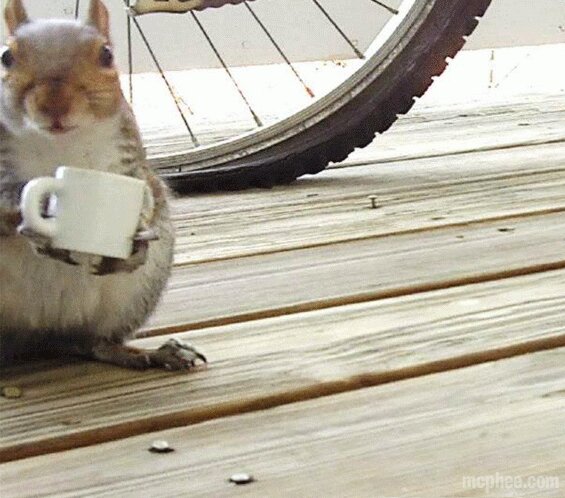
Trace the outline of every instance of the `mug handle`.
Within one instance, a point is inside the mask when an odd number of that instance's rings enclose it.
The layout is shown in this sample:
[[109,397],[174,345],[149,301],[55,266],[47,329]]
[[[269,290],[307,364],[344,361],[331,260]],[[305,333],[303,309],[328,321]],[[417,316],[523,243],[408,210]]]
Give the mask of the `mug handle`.
[[33,179],[26,184],[22,191],[20,207],[23,221],[22,226],[38,234],[48,238],[55,237],[57,230],[57,225],[56,218],[51,218],[47,219],[42,216],[42,211],[44,199],[50,194],[55,194],[60,193],[62,189],[62,185],[60,180],[52,177],[42,177]]

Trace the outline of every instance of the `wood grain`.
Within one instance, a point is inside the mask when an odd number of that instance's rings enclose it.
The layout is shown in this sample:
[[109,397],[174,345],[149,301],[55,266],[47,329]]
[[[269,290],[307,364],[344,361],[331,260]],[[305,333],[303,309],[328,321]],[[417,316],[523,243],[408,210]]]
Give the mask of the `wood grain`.
[[[360,166],[329,171],[322,175],[300,181],[290,187],[279,187],[268,191],[252,191],[199,195],[176,199],[173,204],[175,225],[177,230],[176,263],[183,264],[312,246],[418,229],[432,228],[482,219],[499,218],[524,213],[564,208],[565,141],[559,144],[517,148],[510,154],[506,151],[470,154],[462,156],[399,162],[393,164]],[[376,195],[378,209],[372,209],[367,195]]]
[[511,97],[506,100],[460,103],[445,105],[437,105],[421,108],[417,105],[408,115],[400,118],[390,130],[380,136],[367,148],[357,151],[338,167],[359,164],[365,162],[378,163],[462,154],[462,153],[513,149],[520,146],[556,142],[565,138],[565,125],[562,93],[555,95],[532,95],[525,99],[523,95]]
[[[415,106],[407,116],[402,117],[383,135],[379,135],[369,147],[353,153],[342,165],[390,162],[417,158],[436,157],[466,152],[489,151],[525,145],[553,142],[565,139],[563,100],[562,94],[550,95],[530,95],[527,100],[522,96],[517,96],[449,105]],[[152,103],[152,107],[140,106],[135,109],[144,133],[144,140],[152,162],[157,167],[171,166],[171,154],[185,152],[194,147],[181,121],[164,123],[154,118],[154,113],[168,109],[175,111],[167,95],[161,92],[159,75],[153,75],[154,82],[140,82],[141,92],[160,94],[161,99]],[[246,109],[238,112],[226,112],[225,106],[220,107],[224,112],[214,112],[207,103],[194,98],[194,94],[184,92],[183,98],[196,112],[191,121],[196,121],[200,143],[212,143],[254,130],[254,124]],[[280,103],[264,98],[264,93],[260,98],[263,109],[262,115],[270,123],[276,122],[279,118],[288,116],[292,105],[296,111],[309,102],[298,102],[294,98],[281,109]],[[174,76],[174,81],[182,89],[210,83],[226,96],[234,91],[224,81],[224,86],[219,86],[218,77],[211,79],[209,72],[202,82],[185,72]],[[256,80],[266,77],[259,68],[259,73],[246,75],[251,86],[255,86]],[[322,86],[329,88],[313,66],[310,81],[323,81]],[[287,76],[284,69],[275,73],[285,87]],[[331,80],[337,75],[322,68]],[[214,122],[209,122],[213,115]]]
[[[410,497],[465,496],[511,496],[560,497],[563,490],[555,487],[524,489],[509,488],[475,489],[464,486],[463,477],[504,475],[524,479],[546,476],[560,481],[544,483],[563,486],[565,471],[562,456],[565,434],[561,429],[565,408],[563,377],[565,373],[565,348],[520,357],[290,405],[269,410],[72,451],[30,459],[0,467],[3,498],[31,496],[39,492],[59,496],[273,496],[326,496],[347,497],[401,496]],[[235,489],[226,479],[235,472],[249,472],[257,479],[255,483]],[[176,451],[166,455],[156,455],[146,451],[154,439],[166,439]]]
[[348,242],[285,252],[216,261],[176,268],[163,301],[146,328],[158,333],[178,331],[304,311],[486,280],[555,268],[565,267],[563,235],[565,231],[565,217],[560,213],[548,215],[512,218],[497,222],[482,222]]
[[[266,407],[448,369],[565,344],[562,326],[562,311],[565,304],[565,270],[423,294],[205,330],[185,335],[208,353],[210,369],[189,375],[155,371],[133,372],[93,363],[48,364],[40,368],[18,369],[2,372],[2,385],[17,385],[25,395],[17,400],[0,399],[2,421],[0,461],[87,445]],[[156,346],[163,338],[139,340],[139,345]]]
[[[562,422],[565,411],[563,392],[563,312],[565,308],[564,201],[565,146],[561,104],[532,99],[521,109],[448,110],[438,122],[415,116],[395,139],[393,149],[381,148],[380,165],[360,166],[377,149],[319,177],[302,181],[291,188],[189,197],[174,201],[174,216],[179,236],[177,264],[164,301],[145,331],[150,337],[136,343],[153,348],[174,334],[194,342],[210,357],[210,368],[187,375],[157,371],[135,372],[79,360],[46,363],[0,371],[0,386],[20,386],[24,395],[18,399],[0,398],[0,462],[0,477],[1,497],[46,494],[61,496],[182,496],[279,496],[485,496],[483,490],[463,488],[462,476],[503,474],[515,476],[556,475],[564,478]],[[236,471],[251,471],[259,480],[253,486],[234,489],[225,480]],[[178,451],[167,456],[147,453],[151,440],[165,437]],[[522,495],[559,497],[559,491],[534,489]],[[380,208],[370,209],[367,194],[376,194]],[[483,151],[466,153],[468,147]],[[489,496],[504,495],[496,489]]]

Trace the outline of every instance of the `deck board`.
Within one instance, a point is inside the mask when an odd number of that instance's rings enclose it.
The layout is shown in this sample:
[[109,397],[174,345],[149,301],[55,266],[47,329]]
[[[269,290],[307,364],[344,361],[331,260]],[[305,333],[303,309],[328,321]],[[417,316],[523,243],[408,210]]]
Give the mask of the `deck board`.
[[[519,147],[509,153],[505,150],[406,161],[379,165],[375,164],[336,169],[300,181],[291,188],[278,186],[267,193],[262,190],[189,196],[174,201],[174,218],[178,236],[175,260],[178,265],[324,244],[472,221],[565,207],[563,197],[565,177],[565,139],[562,143]],[[378,209],[372,209],[367,195],[376,195]]]
[[[491,101],[487,99],[449,105],[415,105],[409,114],[401,117],[384,135],[378,136],[372,145],[353,154],[343,165],[362,162],[386,162],[410,159],[416,157],[434,157],[470,151],[498,149],[502,147],[511,147],[521,144],[537,144],[565,138],[564,123],[563,93],[560,94],[522,95]],[[145,117],[145,108],[139,109],[138,116],[142,121],[144,141],[153,165],[164,167],[179,163],[170,157],[172,153],[184,153],[194,146],[180,118],[176,123],[164,123],[159,119],[155,119],[155,112],[163,113],[164,106],[148,107]],[[254,124],[244,108],[244,115],[239,117],[216,115],[214,122],[200,129],[199,140],[204,144],[210,144],[254,130]],[[271,123],[288,116],[289,107],[269,110],[266,122]]]
[[500,221],[480,222],[373,238],[291,251],[222,260],[176,268],[162,303],[146,327],[150,331],[161,333],[278,315],[373,299],[501,277],[508,274],[538,271],[545,268],[565,268],[565,254],[563,250],[563,234],[565,230],[565,215],[558,213],[511,218]]
[[[565,469],[562,457],[565,435],[561,429],[565,408],[562,379],[565,374],[565,352],[564,348],[481,365],[290,405],[263,412],[222,419],[195,426],[131,438],[125,440],[4,465],[0,469],[4,498],[28,495],[33,490],[64,496],[146,496],[157,491],[159,496],[329,496],[352,497],[399,496],[424,498],[442,496],[512,496],[562,497],[560,488],[522,490],[501,488],[489,490],[464,488],[462,478],[497,474],[523,478],[545,476],[565,481]],[[234,472],[250,472],[258,482],[236,489],[226,481]],[[177,450],[164,456],[151,454],[147,450],[153,439],[165,439]]]
[[379,137],[367,148],[359,150],[338,166],[367,162],[378,163],[429,157],[438,157],[471,152],[507,149],[529,144],[553,143],[565,139],[564,103],[565,97],[562,93],[554,95],[520,95],[504,101],[473,101],[463,104],[459,102],[451,105],[419,107],[418,103],[409,114],[400,118],[386,133]]
[[[36,452],[43,452],[178,425],[214,418],[224,413],[237,413],[257,406],[288,403],[298,399],[316,396],[319,390],[339,390],[355,382],[374,384],[437,369],[446,369],[486,360],[565,344],[562,326],[562,311],[565,304],[565,270],[534,275],[325,310],[198,331],[187,336],[207,352],[211,363],[208,370],[189,375],[160,372],[131,372],[98,364],[80,362],[67,365],[50,365],[42,370],[16,369],[3,377],[2,383],[22,387],[25,396],[17,400],[2,400],[2,422],[0,460],[7,460]],[[164,338],[138,340],[139,345],[158,345]]]
[[[179,237],[173,277],[160,307],[137,344],[154,347],[172,335],[195,342],[210,358],[210,367],[187,375],[157,371],[135,372],[76,359],[1,370],[0,386],[20,386],[24,395],[18,399],[0,398],[0,462],[0,484],[2,497],[50,494],[61,496],[137,494],[168,496],[286,495],[375,496],[375,492],[397,496],[501,496],[505,493],[461,488],[463,475],[559,475],[564,483],[562,418],[565,414],[563,387],[565,284],[565,136],[563,96],[546,96],[489,107],[457,106],[410,115],[372,145],[321,175],[271,190],[196,195],[173,200],[174,220]],[[224,481],[234,471],[252,471],[259,480],[253,486],[234,489]],[[149,442],[160,437],[172,438],[178,452],[166,456],[146,453]],[[558,490],[536,490],[530,496],[561,496]],[[377,194],[378,209],[370,209],[367,194]]]

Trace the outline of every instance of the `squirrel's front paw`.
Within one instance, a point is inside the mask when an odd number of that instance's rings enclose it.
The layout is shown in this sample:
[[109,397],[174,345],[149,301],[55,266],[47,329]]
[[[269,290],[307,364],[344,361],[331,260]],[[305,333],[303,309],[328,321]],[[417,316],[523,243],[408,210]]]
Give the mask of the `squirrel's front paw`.
[[0,236],[11,236],[16,234],[18,228],[22,221],[21,214],[20,210],[15,210],[11,211],[5,212],[0,212]]
[[32,247],[36,250],[43,250],[50,247],[50,239],[20,224],[17,229],[18,234],[26,238]]
[[58,249],[51,247],[51,240],[25,227],[18,227],[18,233],[23,236],[26,237],[32,248],[37,254],[43,256],[75,266],[80,264],[74,259],[73,259],[71,251],[63,249]]
[[101,276],[119,273],[131,273],[140,267],[144,265],[147,259],[147,255],[150,241],[158,240],[158,236],[155,230],[149,229],[138,232],[134,237],[132,256],[125,260],[115,258],[105,257],[91,267],[91,274]]

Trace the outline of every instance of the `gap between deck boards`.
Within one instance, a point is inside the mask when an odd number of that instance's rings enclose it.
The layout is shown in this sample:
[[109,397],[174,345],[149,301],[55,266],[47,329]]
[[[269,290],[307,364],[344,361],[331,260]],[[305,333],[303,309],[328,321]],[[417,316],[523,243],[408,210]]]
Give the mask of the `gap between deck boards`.
[[[460,229],[440,229],[415,236],[409,234],[295,251],[292,258],[279,254],[238,260],[237,264],[226,262],[176,269],[163,302],[143,331],[158,335],[173,331],[189,330],[305,311],[453,287],[467,283],[485,282],[563,268],[565,264],[563,256],[562,214],[555,214],[514,219],[511,225],[507,219],[504,227],[492,222],[467,223]],[[289,287],[289,280],[299,279],[302,285]]]
[[489,216],[478,218],[472,220],[449,223],[438,225],[429,225],[406,229],[402,229],[381,233],[366,235],[362,235],[326,241],[315,242],[302,244],[297,247],[283,247],[270,250],[256,250],[253,254],[230,255],[216,257],[208,259],[175,263],[173,268],[182,268],[223,261],[233,261],[258,256],[265,256],[290,252],[305,249],[312,249],[326,247],[338,244],[373,240],[397,236],[427,233],[449,229],[467,227],[484,223],[506,221],[516,219],[522,219],[561,213],[565,213],[565,206],[557,206],[555,207],[496,216]]
[[424,293],[432,291],[444,290],[466,285],[490,282],[558,270],[565,269],[565,259],[555,262],[539,264],[526,267],[483,274],[460,278],[404,287],[386,289],[386,290],[309,302],[284,307],[267,309],[257,312],[237,314],[224,317],[197,322],[192,322],[148,329],[138,334],[138,338],[154,337],[209,328],[284,316],[306,312],[321,310],[337,307],[411,295]]
[[519,148],[543,145],[553,145],[565,142],[565,137],[558,137],[554,139],[537,139],[513,144],[499,145],[487,145],[478,147],[466,148],[460,150],[424,153],[408,157],[399,158],[395,157],[369,160],[371,159],[352,161],[346,161],[339,163],[332,164],[329,169],[343,169],[368,165],[390,164],[401,161],[406,162],[444,157],[454,157],[472,153],[476,153],[500,151],[511,150]]
[[[412,379],[440,372],[445,372],[531,353],[565,346],[565,335],[560,334],[538,339],[524,340],[516,344],[497,347],[493,344],[483,350],[441,359],[424,361],[407,367],[392,367],[387,371],[362,373],[307,386],[295,387],[276,394],[244,398],[200,408],[175,410],[171,409],[165,415],[152,415],[144,418],[111,423],[107,426],[91,428],[44,439],[3,447],[0,451],[0,463],[42,454],[46,454],[157,431],[284,405],[408,379]],[[462,273],[458,278],[431,280],[395,287],[389,283],[390,287],[365,293],[357,292],[345,297],[333,297],[292,305],[266,308],[262,310],[182,324],[152,328],[147,335],[157,335],[213,326],[287,315],[305,311],[313,311],[342,306],[453,288],[469,284],[476,284],[508,280],[515,277],[547,272],[553,270],[565,269],[565,260],[560,259],[552,260],[555,254],[530,264],[521,261],[520,267],[497,271],[490,267],[468,276]],[[468,227],[490,221],[494,222],[534,217],[542,214],[557,214],[565,211],[564,207],[554,207],[533,212],[494,217],[447,225],[448,228]],[[406,234],[415,234],[447,229],[444,225],[439,227],[423,227],[410,230],[371,236],[367,239],[375,239]],[[335,241],[330,244],[312,245],[313,248],[334,245]],[[559,140],[541,143],[559,143],[564,140]],[[219,258],[220,259],[241,259],[237,257]],[[268,254],[285,252],[281,250]]]
[[45,439],[28,444],[16,445],[0,449],[0,464],[21,459],[80,448],[162,430],[187,426],[221,418],[229,417],[319,398],[425,376],[474,366],[490,362],[508,359],[527,354],[565,347],[565,335],[543,339],[535,340],[506,347],[484,351],[375,374],[366,373],[339,380],[327,382],[274,395],[245,400],[240,402],[234,401],[203,409],[190,409],[149,418],[130,421],[49,439]]
[[[527,476],[554,477],[530,490],[536,496],[557,497],[565,476],[562,453],[565,437],[560,429],[565,406],[562,386],[564,348],[463,369],[283,406],[274,409],[141,436],[57,454],[52,454],[0,466],[0,477],[6,497],[19,497],[40,491],[46,495],[66,497],[115,496],[137,498],[141,496],[207,496],[222,497],[245,496],[334,496],[347,497],[403,496],[436,498],[440,496],[485,496],[485,487],[472,485],[464,477],[500,474],[526,480]],[[244,470],[257,478],[251,486],[235,489],[226,477]],[[147,451],[151,438],[169,441],[175,452],[167,455],[155,455]],[[487,496],[515,496],[521,488],[496,485],[486,491]]]
[[[173,217],[177,231],[176,265],[192,264],[322,245],[380,235],[395,234],[418,228],[439,228],[445,226],[525,213],[535,214],[544,210],[563,207],[562,195],[564,167],[555,167],[565,162],[565,142],[557,146],[524,147],[512,155],[506,153],[470,154],[455,160],[427,160],[399,163],[377,170],[372,166],[329,171],[322,176],[303,180],[291,188],[279,188],[269,191],[204,195],[173,200]],[[378,209],[371,209],[367,195],[377,196]]]

